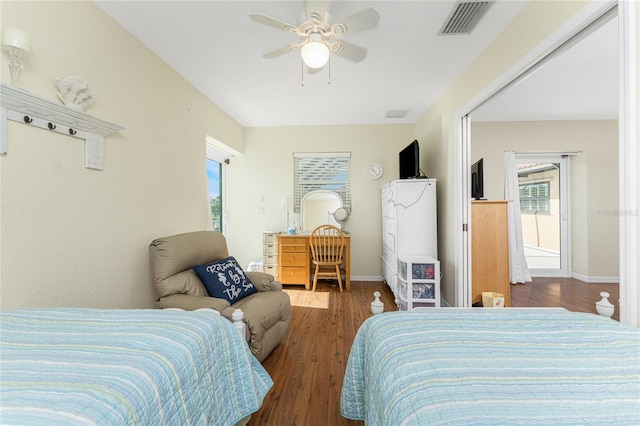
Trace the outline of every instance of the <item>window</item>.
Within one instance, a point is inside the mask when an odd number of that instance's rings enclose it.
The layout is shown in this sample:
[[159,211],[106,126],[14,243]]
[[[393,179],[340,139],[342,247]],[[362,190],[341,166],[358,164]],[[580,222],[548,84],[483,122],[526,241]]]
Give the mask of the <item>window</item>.
[[550,183],[548,182],[530,183],[519,185],[521,213],[526,214],[549,214],[550,210],[549,209],[550,205],[549,201],[550,195]]
[[215,231],[222,233],[222,220],[223,216],[222,201],[222,172],[223,168],[222,163],[210,158],[207,158],[206,163],[208,187],[211,212],[212,228]]
[[209,205],[210,211],[206,213],[209,215],[209,224],[207,228],[217,231],[226,235],[226,198],[225,194],[226,182],[226,167],[229,163],[229,159],[233,154],[226,151],[225,146],[218,141],[210,137],[207,137],[206,146],[206,168]]
[[310,191],[323,190],[328,190],[337,193],[342,199],[344,207],[351,211],[350,159],[350,153],[294,153],[294,211],[299,213],[301,201],[304,195]]

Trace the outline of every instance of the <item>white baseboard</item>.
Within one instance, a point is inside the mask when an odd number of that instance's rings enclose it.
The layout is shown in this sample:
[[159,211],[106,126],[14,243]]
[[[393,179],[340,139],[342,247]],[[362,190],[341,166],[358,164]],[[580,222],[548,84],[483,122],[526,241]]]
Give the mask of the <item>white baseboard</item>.
[[572,271],[571,277],[587,283],[619,283],[619,277],[605,276],[587,276],[573,272]]
[[378,281],[383,281],[383,277],[381,276],[351,276],[351,281],[371,281],[369,282]]

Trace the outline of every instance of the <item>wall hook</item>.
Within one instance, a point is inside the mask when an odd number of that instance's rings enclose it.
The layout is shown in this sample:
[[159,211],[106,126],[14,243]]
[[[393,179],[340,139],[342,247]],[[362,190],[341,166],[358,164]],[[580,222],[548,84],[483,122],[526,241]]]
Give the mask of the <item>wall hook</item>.
[[69,134],[71,135],[75,135],[77,133],[74,129],[70,128],[69,129]]
[[24,122],[28,124],[32,123],[33,121],[33,119],[28,116],[25,115],[24,118]]
[[56,125],[50,122],[48,123],[48,127],[50,130],[54,130],[56,129]]

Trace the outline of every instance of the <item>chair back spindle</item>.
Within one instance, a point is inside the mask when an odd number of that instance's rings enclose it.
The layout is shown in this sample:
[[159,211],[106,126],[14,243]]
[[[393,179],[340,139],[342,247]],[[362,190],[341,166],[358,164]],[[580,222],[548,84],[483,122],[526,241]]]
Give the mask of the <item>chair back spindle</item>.
[[342,291],[342,280],[340,266],[343,261],[344,248],[345,244],[344,239],[344,235],[340,229],[332,225],[321,225],[314,229],[310,237],[310,245],[312,256],[312,261],[315,266],[314,281],[312,290],[315,291],[318,278],[334,278],[338,280],[341,293]]

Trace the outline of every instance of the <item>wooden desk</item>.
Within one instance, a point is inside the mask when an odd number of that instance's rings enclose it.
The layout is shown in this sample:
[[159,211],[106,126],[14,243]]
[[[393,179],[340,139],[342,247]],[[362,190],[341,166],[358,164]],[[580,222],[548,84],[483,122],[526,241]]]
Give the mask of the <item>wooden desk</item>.
[[[310,234],[278,234],[278,279],[282,284],[304,285],[307,290],[311,289],[313,265],[311,261],[310,238]],[[344,255],[345,285],[347,290],[350,290],[350,235],[345,233],[345,251]]]

